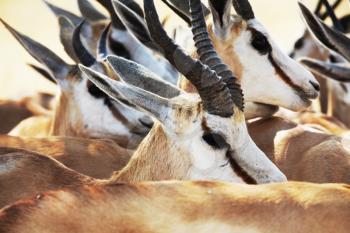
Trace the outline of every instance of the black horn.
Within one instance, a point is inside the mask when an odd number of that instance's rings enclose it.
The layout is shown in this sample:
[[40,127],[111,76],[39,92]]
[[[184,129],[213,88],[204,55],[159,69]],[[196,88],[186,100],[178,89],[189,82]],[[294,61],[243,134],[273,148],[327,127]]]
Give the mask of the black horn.
[[[213,45],[208,33],[206,24],[202,9],[200,0],[190,0],[191,13],[192,19],[192,31],[195,44],[201,62],[207,65],[217,73],[223,80],[227,85],[231,93],[231,95],[236,106],[243,110],[244,106],[243,92],[240,86],[237,81],[237,79],[227,65],[223,63],[221,59],[218,55]],[[215,0],[210,1],[211,5]]]
[[108,35],[111,27],[111,23],[109,24],[108,24],[102,33],[99,40],[98,45],[97,51],[98,59],[99,60],[105,60],[107,58],[108,54],[108,44],[107,46],[108,39]]
[[171,64],[179,70],[197,89],[199,94],[202,99],[204,108],[208,113],[225,117],[229,117],[233,115],[233,102],[229,91],[225,83],[221,81],[217,74],[207,66],[203,65],[200,61],[192,59],[189,55],[185,54],[185,52],[169,38],[165,31],[162,27],[157,13],[154,4],[153,0],[144,0],[144,6],[146,17],[146,21],[149,29],[154,40],[164,51],[165,56]]
[[239,15],[245,20],[249,20],[255,18],[255,16],[252,8],[248,0],[233,0],[233,6],[237,13]]
[[81,40],[81,30],[85,22],[86,21],[82,21],[75,29],[73,33],[72,40],[74,52],[75,52],[76,56],[82,64],[89,67],[93,65],[96,61],[95,57],[86,49]]

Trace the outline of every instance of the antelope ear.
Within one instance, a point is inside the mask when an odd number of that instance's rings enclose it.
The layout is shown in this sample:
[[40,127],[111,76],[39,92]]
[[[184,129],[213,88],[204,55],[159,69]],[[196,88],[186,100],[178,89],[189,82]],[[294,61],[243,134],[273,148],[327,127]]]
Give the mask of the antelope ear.
[[330,49],[335,51],[342,55],[350,62],[350,50],[348,46],[350,43],[350,39],[341,33],[331,28],[326,25],[315,16],[303,3],[299,2],[299,5],[301,9],[302,13],[309,28],[313,33],[318,40]]
[[159,96],[134,86],[130,86],[125,83],[113,80],[102,74],[80,64],[79,66],[82,72],[86,74],[90,81],[92,82],[99,88],[113,99],[118,100],[119,94],[123,95],[126,99],[144,111],[150,114],[157,119],[162,122],[166,122],[171,111],[171,105],[168,99]]
[[60,35],[60,40],[63,46],[65,51],[69,56],[71,59],[77,63],[79,63],[79,60],[76,55],[74,51],[72,40],[73,35],[75,28],[74,24],[65,16],[59,16],[59,20],[58,18],[59,23]]
[[321,61],[309,58],[304,58],[300,60],[300,62],[313,72],[322,77],[331,79],[342,82],[350,82],[350,68],[348,65],[344,64],[339,64]]
[[231,25],[230,20],[231,16],[231,12],[232,0],[225,0],[221,1],[213,0],[209,0],[209,3],[213,18],[214,26],[214,31],[216,35],[217,36],[222,39],[226,39],[230,31]]
[[84,18],[88,21],[92,23],[101,21],[107,19],[107,17],[97,10],[89,1],[90,0],[78,0],[78,6],[81,13]]
[[181,94],[181,90],[171,84],[164,81],[152,72],[145,67],[136,63],[117,56],[108,56],[107,60],[108,62],[121,79],[127,83],[145,90],[158,95],[165,98],[172,98],[177,96]]
[[0,20],[4,25],[17,40],[27,51],[30,55],[47,68],[55,79],[57,83],[64,81],[70,71],[72,67],[65,62],[59,57],[46,47],[39,43],[24,35],[17,31],[0,18]]
[[145,19],[141,17],[130,8],[126,5],[124,4],[120,1],[112,0],[112,3],[117,14],[123,23],[127,28],[129,30],[134,34],[136,38],[146,46],[154,50],[158,50],[158,47],[154,44],[152,40],[146,24],[144,20]]
[[56,17],[63,16],[64,16],[70,20],[74,25],[75,26],[77,26],[83,19],[80,17],[59,7],[56,6],[44,0],[44,2],[50,9],[55,15]]

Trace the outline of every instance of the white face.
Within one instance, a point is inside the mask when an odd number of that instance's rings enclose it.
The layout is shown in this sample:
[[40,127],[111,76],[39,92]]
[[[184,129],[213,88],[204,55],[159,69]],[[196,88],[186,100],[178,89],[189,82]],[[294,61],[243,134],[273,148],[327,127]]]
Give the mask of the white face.
[[65,121],[80,135],[92,138],[102,138],[121,139],[132,142],[133,140],[138,141],[145,137],[153,125],[153,121],[146,114],[132,108],[121,102],[112,100],[108,97],[96,87],[94,85],[90,86],[88,84],[88,80],[83,74],[83,78],[70,84],[71,88],[62,90],[69,96],[68,111],[69,113]]
[[[243,113],[237,110],[235,115],[230,118],[225,118],[209,114],[202,111],[198,112],[199,100],[198,96],[194,95],[186,94],[171,100],[173,104],[172,110],[167,113],[170,117],[165,117],[162,123],[167,134],[178,147],[188,151],[192,164],[189,175],[191,179],[203,179],[218,180],[239,183],[251,182],[237,170],[239,168],[246,172],[255,182],[260,183],[279,182],[286,181],[286,178],[279,170],[254,143],[250,137],[247,130]],[[238,167],[232,168],[232,162]]]
[[[233,45],[234,50],[242,67],[241,76],[241,83],[245,96],[246,102],[256,102],[280,106],[295,111],[307,108],[311,103],[310,99],[315,99],[318,95],[318,83],[312,74],[298,63],[285,54],[273,41],[266,30],[256,19],[251,19],[245,27],[234,40]],[[232,70],[237,73],[238,71]]]

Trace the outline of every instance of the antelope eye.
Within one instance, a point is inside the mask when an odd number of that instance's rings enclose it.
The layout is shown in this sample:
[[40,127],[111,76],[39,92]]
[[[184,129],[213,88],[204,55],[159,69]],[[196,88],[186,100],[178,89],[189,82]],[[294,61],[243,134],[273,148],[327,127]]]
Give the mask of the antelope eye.
[[301,49],[303,47],[304,43],[304,42],[303,38],[298,39],[295,43],[294,48],[297,49]]
[[228,148],[229,147],[228,144],[224,138],[224,137],[219,134],[213,133],[205,133],[202,137],[205,142],[209,145],[215,149],[219,150],[220,149]]
[[271,46],[267,39],[263,34],[259,33],[255,33],[253,36],[252,42],[251,43],[254,48],[261,54],[263,55],[269,53],[271,50]]
[[106,96],[106,94],[102,91],[94,84],[89,80],[87,82],[87,88],[89,93],[94,97],[98,99],[101,98],[105,98]]

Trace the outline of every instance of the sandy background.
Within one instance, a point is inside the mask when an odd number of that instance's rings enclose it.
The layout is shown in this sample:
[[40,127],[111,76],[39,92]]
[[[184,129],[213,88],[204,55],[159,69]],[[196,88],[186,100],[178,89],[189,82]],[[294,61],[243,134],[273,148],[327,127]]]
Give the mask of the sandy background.
[[[0,25],[0,98],[19,98],[22,96],[31,94],[37,91],[55,92],[56,87],[41,77],[25,65],[28,63],[36,63],[2,25]],[[0,0],[0,17],[18,30],[26,34],[45,45],[63,58],[69,61],[68,57],[65,53],[59,41],[58,33],[57,20],[46,6],[42,0]],[[251,0],[256,16],[268,29],[277,42],[285,51],[289,52],[295,40],[300,36],[304,29],[303,23],[300,17],[296,0]],[[76,13],[79,11],[75,0],[51,0],[50,2]],[[350,10],[348,1],[344,0],[339,10],[339,15],[343,15]],[[313,9],[318,0],[305,0],[306,4]],[[159,0],[155,0],[156,4],[163,5]],[[167,13],[167,10],[162,10],[163,15]]]

